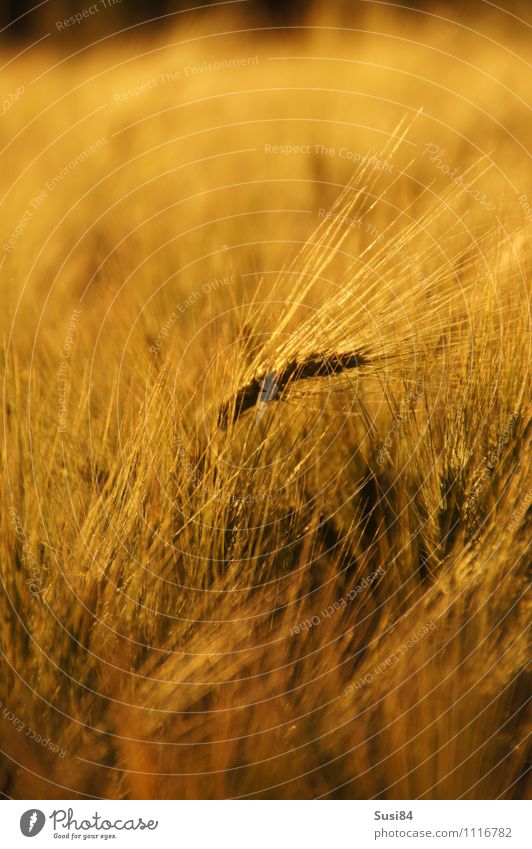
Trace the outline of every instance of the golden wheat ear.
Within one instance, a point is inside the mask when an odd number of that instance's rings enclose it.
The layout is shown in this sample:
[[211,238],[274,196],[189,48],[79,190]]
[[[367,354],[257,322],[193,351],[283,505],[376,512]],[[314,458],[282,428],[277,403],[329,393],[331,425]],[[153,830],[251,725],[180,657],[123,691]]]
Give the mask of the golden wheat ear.
[[293,359],[277,370],[260,373],[238,389],[231,399],[221,405],[217,422],[224,427],[230,418],[235,421],[250,408],[277,400],[282,400],[283,392],[289,384],[306,380],[338,375],[357,368],[372,365],[372,360],[366,351],[351,351],[342,353],[313,353],[301,359]]

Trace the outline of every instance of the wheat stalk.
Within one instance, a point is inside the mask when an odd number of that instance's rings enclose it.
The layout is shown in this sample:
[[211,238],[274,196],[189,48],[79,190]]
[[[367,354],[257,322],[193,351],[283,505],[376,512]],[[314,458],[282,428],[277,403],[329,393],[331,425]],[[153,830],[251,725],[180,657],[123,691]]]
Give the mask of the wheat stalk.
[[218,421],[220,425],[225,426],[232,412],[232,421],[238,420],[243,413],[260,403],[279,400],[288,385],[296,382],[341,374],[356,368],[373,364],[368,354],[362,351],[348,351],[350,352],[328,354],[322,353],[313,353],[301,359],[294,358],[277,371],[262,372],[240,387],[230,400],[222,405],[219,412]]

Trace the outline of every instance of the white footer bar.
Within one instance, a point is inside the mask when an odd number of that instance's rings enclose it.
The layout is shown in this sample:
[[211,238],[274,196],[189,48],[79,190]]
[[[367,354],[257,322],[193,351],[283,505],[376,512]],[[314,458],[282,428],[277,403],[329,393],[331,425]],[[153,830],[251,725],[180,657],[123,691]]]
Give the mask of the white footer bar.
[[470,849],[485,847],[506,847],[510,849],[524,849],[532,846],[529,803],[514,801],[387,801],[89,801],[4,801],[2,809],[2,845],[6,847],[31,846],[36,847],[84,845],[127,847],[182,847],[186,849],[307,849],[390,847],[417,849],[458,846]]

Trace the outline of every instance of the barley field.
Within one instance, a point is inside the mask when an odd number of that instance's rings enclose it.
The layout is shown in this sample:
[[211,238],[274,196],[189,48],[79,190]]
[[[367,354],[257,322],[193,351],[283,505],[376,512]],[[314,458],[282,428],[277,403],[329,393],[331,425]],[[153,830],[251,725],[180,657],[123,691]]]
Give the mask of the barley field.
[[51,12],[48,38],[27,48],[0,42],[3,111],[0,122],[2,443],[0,789],[4,798],[212,799],[217,798],[477,799],[522,798],[528,794],[528,580],[530,503],[530,312],[532,173],[530,167],[530,41],[526,5],[502,9],[479,1],[469,16],[451,4],[416,11],[369,3],[316,3],[293,27],[271,29],[234,2],[172,17],[163,26],[101,36],[89,29],[104,11],[59,27]]

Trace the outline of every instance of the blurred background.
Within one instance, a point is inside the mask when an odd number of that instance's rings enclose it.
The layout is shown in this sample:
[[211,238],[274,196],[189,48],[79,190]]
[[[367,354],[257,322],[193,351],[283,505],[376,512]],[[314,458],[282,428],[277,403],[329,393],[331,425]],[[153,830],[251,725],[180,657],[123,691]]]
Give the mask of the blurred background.
[[[82,30],[76,26],[61,31],[71,40],[85,40],[143,23],[150,27],[159,28],[168,24],[168,19],[188,11],[194,15],[203,7],[238,7],[239,14],[247,14],[262,26],[293,26],[303,22],[316,5],[325,5],[315,0],[199,0],[140,0],[50,0],[4,0],[0,8],[0,39],[25,38],[57,34],[56,22],[96,5],[107,14],[93,14],[85,20]],[[395,11],[402,8],[426,10],[439,15],[473,19],[478,14],[500,9],[517,15],[526,16],[531,4],[518,0],[510,0],[497,4],[476,0],[424,0],[410,0],[406,2],[387,0],[328,0],[327,7],[334,8],[336,14],[352,20],[367,13],[369,7],[393,6]]]

